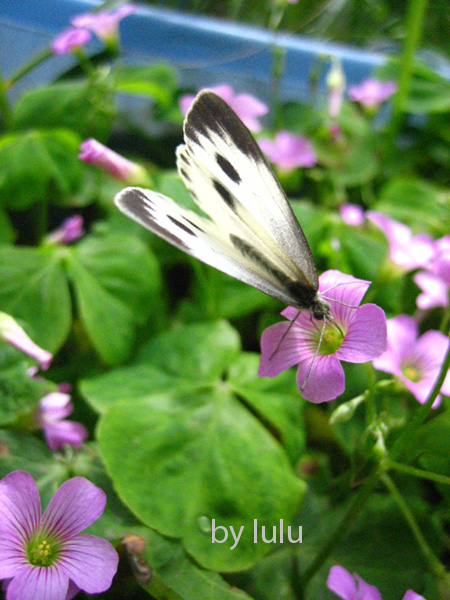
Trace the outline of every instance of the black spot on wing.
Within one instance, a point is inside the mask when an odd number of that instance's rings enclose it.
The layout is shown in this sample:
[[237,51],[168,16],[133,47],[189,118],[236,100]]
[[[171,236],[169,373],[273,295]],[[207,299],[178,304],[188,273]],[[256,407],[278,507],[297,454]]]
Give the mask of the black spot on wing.
[[241,182],[241,178],[239,174],[233,165],[224,157],[218,153],[215,154],[216,161],[219,166],[224,172],[234,183],[238,184]]
[[193,236],[196,236],[195,232],[191,230],[191,228],[172,216],[168,215],[169,220],[184,231],[189,234]]
[[213,179],[212,182],[213,186],[218,193],[222,198],[227,205],[233,210],[235,210],[235,202],[233,197],[229,191],[219,182],[218,181]]
[[188,174],[184,168],[180,166],[179,171],[182,176],[185,180],[190,181],[190,178]]
[[211,139],[211,132],[223,137],[224,132],[231,138],[231,142],[242,152],[257,162],[266,162],[258,145],[247,128],[226,102],[212,92],[203,92],[197,96],[190,109],[187,115],[184,126],[185,138],[190,139],[199,144],[199,134]]
[[193,222],[189,219],[185,217],[184,216],[184,220],[188,223],[194,228],[203,233],[204,233],[204,229],[203,229],[199,226]]

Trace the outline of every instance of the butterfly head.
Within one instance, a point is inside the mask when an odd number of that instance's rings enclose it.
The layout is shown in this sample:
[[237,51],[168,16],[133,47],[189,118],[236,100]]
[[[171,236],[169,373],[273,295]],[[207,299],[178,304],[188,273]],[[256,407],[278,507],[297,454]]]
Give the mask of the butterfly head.
[[319,293],[317,293],[312,302],[309,309],[313,317],[317,320],[328,320],[332,319],[331,307],[329,303],[323,299]]

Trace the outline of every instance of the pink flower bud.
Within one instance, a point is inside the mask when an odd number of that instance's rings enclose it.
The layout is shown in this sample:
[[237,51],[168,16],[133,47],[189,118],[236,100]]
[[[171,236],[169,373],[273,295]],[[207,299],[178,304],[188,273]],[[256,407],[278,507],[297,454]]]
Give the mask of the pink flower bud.
[[4,313],[0,313],[0,337],[9,344],[15,347],[35,360],[43,370],[47,370],[54,356],[49,352],[41,348],[31,340],[24,330],[22,329],[12,317]]
[[71,28],[64,31],[53,40],[51,47],[54,54],[61,55],[69,54],[73,50],[83,46],[89,42],[92,36],[90,32],[86,29],[80,28]]

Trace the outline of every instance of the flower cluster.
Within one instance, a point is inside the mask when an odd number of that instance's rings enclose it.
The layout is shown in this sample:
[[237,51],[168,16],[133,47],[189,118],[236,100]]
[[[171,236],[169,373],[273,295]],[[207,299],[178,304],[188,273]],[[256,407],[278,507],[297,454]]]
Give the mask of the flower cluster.
[[94,34],[108,46],[115,47],[117,41],[119,24],[122,19],[136,11],[136,7],[130,4],[126,4],[111,12],[101,11],[94,13],[89,13],[78,15],[71,20],[71,27],[60,34],[54,39],[51,46],[54,53],[58,55],[67,54],[83,46],[88,43]]

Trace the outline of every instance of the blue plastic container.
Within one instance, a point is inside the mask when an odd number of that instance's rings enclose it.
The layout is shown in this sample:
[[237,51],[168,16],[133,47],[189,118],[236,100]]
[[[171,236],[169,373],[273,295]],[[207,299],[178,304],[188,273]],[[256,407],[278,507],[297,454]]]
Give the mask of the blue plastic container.
[[[205,17],[199,17],[164,9],[143,7],[120,23],[126,63],[147,64],[164,61],[176,67],[180,73],[182,86],[196,88],[227,82],[240,91],[250,91],[266,100],[270,93],[273,46],[275,42],[286,51],[285,73],[281,85],[282,99],[306,99],[311,73],[320,57],[337,56],[342,62],[348,84],[356,83],[370,75],[373,70],[384,63],[384,55],[365,52],[347,47],[326,43],[288,34],[280,34],[275,38],[273,32]],[[37,52],[47,47],[53,38],[69,25],[70,18],[78,14],[90,11],[100,3],[89,0],[1,0],[0,5],[0,67],[4,76],[11,75]],[[54,57],[25,78],[14,90],[14,96],[27,88],[50,81],[65,70],[71,63],[71,57]],[[94,42],[88,48],[96,51],[102,47]]]

